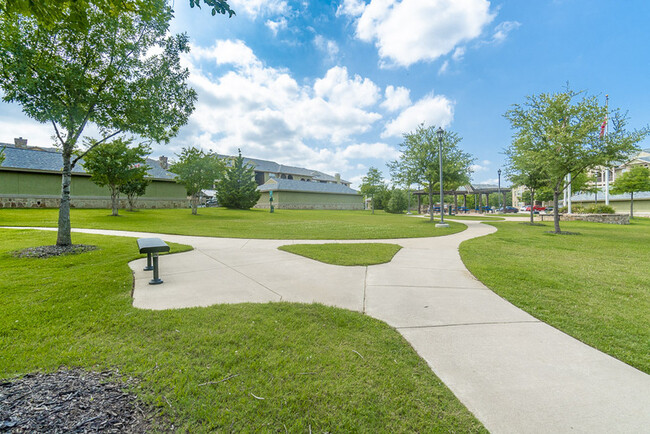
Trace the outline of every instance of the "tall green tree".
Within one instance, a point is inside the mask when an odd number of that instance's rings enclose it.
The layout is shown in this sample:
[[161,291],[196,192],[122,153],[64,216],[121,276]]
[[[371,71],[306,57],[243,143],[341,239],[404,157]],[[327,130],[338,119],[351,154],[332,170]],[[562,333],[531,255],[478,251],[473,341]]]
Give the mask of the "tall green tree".
[[[0,15],[0,85],[4,102],[18,102],[26,114],[39,122],[51,125],[62,154],[62,187],[57,245],[71,245],[70,222],[70,194],[71,170],[83,155],[72,156],[87,125],[94,124],[102,134],[94,143],[101,144],[120,133],[129,132],[160,142],[168,142],[187,121],[194,108],[196,94],[186,83],[189,72],[180,65],[180,54],[190,51],[187,35],[167,35],[171,13],[164,0],[150,0],[148,5],[152,13],[146,16],[127,11],[116,14],[108,13],[90,2],[83,17],[88,22],[83,31],[70,25],[70,11],[65,11],[46,26],[40,26],[35,18],[9,12]],[[160,47],[160,54],[150,55],[150,49]]]
[[362,182],[360,186],[360,192],[366,197],[371,197],[371,204],[372,214],[374,214],[376,203],[376,196],[381,193],[382,190],[386,190],[386,187],[382,173],[376,168],[371,166],[368,171],[366,175],[362,178]]
[[530,143],[525,135],[521,135],[514,140],[505,151],[506,159],[506,175],[514,186],[526,186],[528,199],[522,198],[525,202],[531,204],[530,213],[530,223],[534,223],[534,211],[533,207],[536,197],[536,192],[543,189],[549,185],[548,177],[545,171],[544,162],[540,160],[539,156],[530,151]]
[[[439,145],[435,126],[426,127],[422,124],[414,131],[404,135],[404,140],[400,146],[402,154],[396,165],[409,172],[403,175],[425,186],[428,192],[429,204],[433,207],[433,199],[434,191],[439,191],[440,165]],[[444,190],[452,190],[470,182],[471,164],[475,161],[471,155],[462,151],[458,146],[462,139],[458,134],[450,131],[445,131],[442,139],[443,183]],[[430,221],[433,221],[433,212],[430,212]],[[441,209],[445,205],[441,204]]]
[[[520,142],[525,145],[523,151],[543,170],[554,195],[554,233],[560,233],[558,198],[567,187],[567,174],[582,173],[588,168],[607,164],[611,161],[619,161],[626,160],[630,154],[636,150],[636,144],[646,136],[648,129],[630,132],[625,130],[626,118],[615,109],[608,114],[606,106],[600,105],[596,97],[585,96],[581,93],[567,89],[560,93],[528,96],[523,104],[514,104],[505,115],[514,131],[514,142]],[[600,128],[607,115],[612,125],[609,134],[600,137]]]
[[123,185],[119,189],[121,193],[126,195],[129,206],[129,211],[134,211],[135,207],[135,201],[139,196],[143,196],[146,192],[147,187],[151,184],[152,181],[150,177],[146,176],[146,173],[139,172],[132,177]]
[[146,157],[151,151],[147,145],[142,144],[135,147],[129,147],[131,140],[116,139],[112,141],[93,146],[91,150],[84,155],[83,166],[84,170],[91,175],[91,181],[100,186],[109,188],[111,196],[112,216],[118,216],[119,200],[119,195],[122,187],[127,184],[129,180],[144,176],[147,172]]
[[184,185],[189,196],[193,215],[197,215],[197,211],[200,194],[202,189],[210,189],[214,185],[218,178],[222,176],[224,168],[223,161],[219,159],[217,155],[212,153],[205,153],[203,150],[193,147],[183,149],[177,162],[170,167],[170,171],[177,175],[176,181]]
[[219,181],[217,185],[217,198],[219,203],[225,207],[239,209],[249,209],[257,203],[261,196],[260,192],[255,181],[254,166],[245,163],[240,150],[238,150],[238,156],[232,160],[232,164],[226,168],[224,175]]
[[634,200],[634,193],[641,192],[650,191],[650,169],[642,166],[635,166],[628,171],[623,173],[617,177],[613,184],[612,193],[617,194],[630,193],[630,217],[633,218]]

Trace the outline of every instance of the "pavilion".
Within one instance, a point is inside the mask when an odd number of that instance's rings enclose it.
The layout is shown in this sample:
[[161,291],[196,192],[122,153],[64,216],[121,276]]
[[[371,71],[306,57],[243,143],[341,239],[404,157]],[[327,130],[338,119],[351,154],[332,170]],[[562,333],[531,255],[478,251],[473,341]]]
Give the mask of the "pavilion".
[[[458,196],[463,196],[463,207],[466,208],[468,195],[474,195],[477,206],[477,211],[482,213],[482,199],[485,195],[485,205],[489,204],[489,198],[490,194],[503,194],[503,199],[502,203],[506,204],[506,194],[511,193],[511,188],[507,187],[499,187],[498,185],[488,184],[468,184],[453,190],[444,190],[444,196],[450,195],[454,195],[454,208],[457,212],[458,206]],[[422,213],[421,204],[421,196],[428,196],[428,192],[425,190],[417,190],[412,193],[418,197],[418,212]],[[437,195],[435,191],[433,195]]]

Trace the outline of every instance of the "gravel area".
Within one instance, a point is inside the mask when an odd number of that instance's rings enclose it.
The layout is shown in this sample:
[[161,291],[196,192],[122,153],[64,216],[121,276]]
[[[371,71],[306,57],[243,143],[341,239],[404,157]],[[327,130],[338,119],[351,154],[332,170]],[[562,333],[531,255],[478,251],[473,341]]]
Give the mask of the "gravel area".
[[17,251],[12,254],[16,257],[23,258],[27,257],[32,258],[46,258],[56,256],[75,254],[82,253],[98,249],[97,246],[78,244],[68,246],[60,246],[54,245],[33,247],[18,251]]
[[124,391],[126,386],[136,383],[132,377],[123,382],[115,382],[115,372],[92,372],[76,369],[59,371],[51,374],[29,374],[21,378],[0,382],[0,432],[19,433],[45,432],[52,433],[89,433],[94,432],[117,433],[142,433],[150,431],[154,421],[153,412],[140,403],[135,396]]

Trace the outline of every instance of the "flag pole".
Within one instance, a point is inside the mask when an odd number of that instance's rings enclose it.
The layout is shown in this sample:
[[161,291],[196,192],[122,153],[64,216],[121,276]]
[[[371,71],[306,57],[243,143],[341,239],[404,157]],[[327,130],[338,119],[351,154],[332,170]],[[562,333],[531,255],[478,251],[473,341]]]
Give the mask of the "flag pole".
[[[609,183],[610,179],[609,175],[610,171],[609,166],[605,166],[605,205],[609,205]],[[607,136],[608,132],[608,100],[609,98],[607,94],[606,97],[606,107],[605,130],[605,137]]]

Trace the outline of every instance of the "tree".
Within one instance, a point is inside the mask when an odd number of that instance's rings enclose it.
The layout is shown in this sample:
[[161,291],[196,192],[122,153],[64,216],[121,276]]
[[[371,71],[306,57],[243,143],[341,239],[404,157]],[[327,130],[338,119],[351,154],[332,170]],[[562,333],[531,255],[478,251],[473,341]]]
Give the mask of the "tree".
[[136,198],[145,194],[147,188],[151,182],[150,178],[146,176],[146,173],[140,172],[134,176],[129,179],[126,183],[119,188],[120,192],[126,195],[129,205],[129,211],[134,211]]
[[0,165],[2,164],[6,157],[4,151],[5,151],[5,147],[2,147],[0,150]]
[[374,214],[375,206],[375,196],[379,194],[381,191],[386,189],[383,177],[380,171],[376,168],[371,166],[368,171],[366,175],[362,178],[362,182],[360,186],[360,192],[365,196],[371,198],[371,204],[372,214]]
[[387,204],[386,211],[392,213],[402,213],[407,209],[408,203],[407,193],[400,189],[393,189],[390,195],[390,199]]
[[617,194],[630,193],[630,217],[633,218],[633,209],[634,193],[639,192],[650,191],[650,169],[642,166],[636,166],[617,177],[613,184],[612,193]]
[[217,185],[217,194],[218,202],[224,206],[229,208],[244,209],[249,209],[257,203],[261,196],[260,192],[255,181],[254,168],[252,165],[244,164],[244,160],[239,149],[237,157],[233,159],[232,164],[226,168],[224,176],[219,181]]
[[[102,135],[93,144],[98,145],[123,132],[130,132],[158,142],[168,142],[187,121],[194,108],[196,94],[186,83],[189,72],[180,65],[180,54],[190,51],[187,35],[167,36],[171,11],[162,0],[150,0],[148,5],[152,13],[146,16],[126,11],[116,14],[108,13],[90,2],[86,8],[84,18],[88,22],[85,30],[81,31],[68,23],[72,10],[65,10],[47,26],[40,26],[35,18],[8,12],[0,15],[0,84],[5,102],[18,102],[27,115],[40,122],[51,124],[62,153],[62,187],[57,246],[71,245],[70,222],[70,188],[72,167],[83,157],[83,152],[72,159],[79,140],[88,124],[95,124]],[[155,47],[161,48],[161,53],[152,55],[149,50]]]
[[415,177],[413,168],[408,166],[409,161],[396,160],[391,162],[387,163],[391,176],[391,178],[394,184],[403,186],[406,190],[407,198],[407,209],[410,214],[411,202],[411,186],[417,182]]
[[188,195],[191,199],[192,214],[197,216],[197,211],[200,194],[203,189],[210,189],[223,172],[224,167],[223,163],[216,154],[210,153],[205,153],[204,151],[194,147],[184,148],[179,156],[179,160],[170,167],[170,171],[177,175],[176,182],[184,185]]
[[146,164],[146,156],[151,152],[149,147],[142,144],[132,148],[129,147],[131,140],[118,139],[95,146],[85,155],[83,162],[84,170],[91,175],[91,180],[100,187],[108,186],[111,194],[112,216],[118,216],[119,196],[122,187],[132,179],[138,177],[144,177],[148,168]]
[[[558,197],[567,186],[567,174],[583,173],[587,168],[608,164],[608,162],[625,160],[636,149],[636,145],[647,133],[647,129],[631,132],[625,130],[626,118],[616,110],[608,113],[607,108],[600,105],[595,97],[584,96],[578,100],[582,93],[573,91],[567,88],[564,92],[529,96],[523,104],[515,104],[505,115],[514,131],[514,141],[523,145],[515,152],[522,153],[516,158],[528,158],[544,172],[547,184],[553,190],[554,200],[554,232],[560,234]],[[601,137],[600,131],[603,120],[611,119],[613,127],[610,133]]]
[[[66,0],[0,0],[0,13],[7,14],[18,14],[35,19],[40,26],[48,27],[65,17],[69,19],[69,24],[77,30],[84,31],[88,25],[86,17],[89,9],[94,8],[101,10],[105,14],[117,15],[121,13],[136,13],[143,17],[160,12],[156,5],[144,0],[88,0],[84,1]],[[211,14],[228,14],[230,18],[237,13],[229,7],[227,0],[202,0],[207,6],[212,7]],[[200,0],[189,0],[190,7],[201,9]]]
[[[425,186],[428,192],[430,206],[432,207],[434,190],[439,190],[439,180],[440,176],[439,163],[439,145],[434,126],[426,127],[422,124],[413,132],[404,134],[404,140],[401,146],[402,155],[398,161],[391,164],[407,172],[402,175],[408,179]],[[471,168],[474,158],[469,154],[462,151],[458,146],[462,139],[455,133],[446,130],[443,135],[442,148],[443,170],[443,185],[446,190],[452,190],[469,182]],[[433,221],[433,212],[430,212],[430,221]]]

